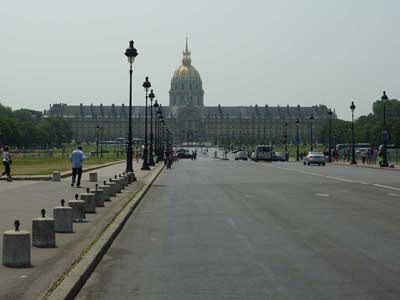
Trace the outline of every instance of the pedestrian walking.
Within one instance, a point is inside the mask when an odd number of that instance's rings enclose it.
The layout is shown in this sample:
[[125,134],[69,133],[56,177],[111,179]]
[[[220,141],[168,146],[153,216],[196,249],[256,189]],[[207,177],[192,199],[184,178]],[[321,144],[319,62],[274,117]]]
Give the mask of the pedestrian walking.
[[3,148],[2,159],[5,169],[1,176],[7,175],[7,181],[11,181],[12,180],[11,175],[11,170],[10,166],[12,163],[11,156],[9,152],[9,147],[5,145]]
[[72,181],[71,186],[73,187],[75,183],[76,177],[77,176],[78,176],[77,181],[77,185],[76,185],[79,189],[81,182],[82,171],[82,167],[83,161],[87,158],[84,154],[82,150],[82,147],[79,146],[78,148],[73,151],[72,152],[70,156],[71,163],[72,167]]
[[363,149],[360,154],[361,154],[362,164],[364,165],[366,161],[366,157],[367,155],[365,150]]

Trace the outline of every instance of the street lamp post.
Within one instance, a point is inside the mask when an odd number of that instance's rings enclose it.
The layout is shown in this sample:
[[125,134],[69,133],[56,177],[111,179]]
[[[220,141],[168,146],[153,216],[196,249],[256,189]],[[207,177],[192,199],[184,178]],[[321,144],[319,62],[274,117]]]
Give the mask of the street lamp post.
[[299,144],[300,140],[299,135],[299,124],[300,122],[298,118],[296,120],[296,161],[299,161]]
[[161,145],[160,149],[162,161],[164,161],[164,138],[165,122],[163,118],[163,116],[161,113],[160,118],[160,126],[161,124],[160,133],[160,145]]
[[96,129],[96,157],[100,156],[99,155],[99,132],[100,128],[97,124]]
[[147,137],[148,133],[147,126],[147,117],[148,97],[148,91],[151,86],[151,84],[146,76],[144,84],[143,85],[143,86],[145,89],[145,126],[144,139],[145,137],[144,143],[143,164],[141,169],[144,170],[150,170],[149,164],[148,161],[148,141]]
[[150,110],[150,154],[149,165],[151,166],[155,166],[154,158],[154,154],[153,135],[153,100],[155,97],[155,96],[152,89],[149,95],[150,101],[150,106],[149,104]]
[[158,143],[159,147],[160,159],[162,162],[164,159],[164,153],[162,140],[163,122],[164,122],[162,112],[162,108],[161,104],[159,104],[158,111],[158,116],[159,120],[158,127]]
[[355,140],[354,123],[354,111],[356,107],[354,103],[354,101],[351,102],[350,108],[352,112],[352,159],[350,163],[351,164],[357,164],[356,160],[355,159]]
[[313,151],[313,123],[314,117],[312,113],[309,117],[310,123],[310,151]]
[[133,161],[132,139],[132,73],[133,73],[132,69],[132,65],[134,62],[135,58],[138,54],[137,50],[134,47],[134,42],[131,40],[129,43],[129,48],[126,49],[125,54],[128,59],[128,61],[130,65],[130,71],[129,69],[130,77],[129,102],[129,125],[128,132],[127,155],[126,170],[127,174],[128,172],[133,174],[133,179],[136,180],[134,173],[132,159]]
[[332,149],[331,141],[332,125],[332,117],[333,113],[331,109],[328,110],[329,122],[329,126],[328,143],[328,149],[329,157],[328,161],[331,162],[332,162],[332,152],[331,147]]
[[382,167],[387,167],[389,166],[387,158],[387,143],[389,138],[389,134],[386,125],[386,103],[388,100],[388,96],[387,96],[385,91],[384,91],[382,96],[381,99],[383,103],[383,133],[382,131],[383,138],[383,146],[382,150],[383,158]]
[[154,110],[154,115],[155,131],[154,129],[155,134],[154,139],[155,149],[154,151],[157,157],[156,162],[157,164],[160,160],[159,153],[158,133],[159,122],[158,113],[158,108],[159,106],[156,98],[154,105],[153,104]]
[[100,156],[103,157],[103,135],[104,131],[103,124],[100,128]]

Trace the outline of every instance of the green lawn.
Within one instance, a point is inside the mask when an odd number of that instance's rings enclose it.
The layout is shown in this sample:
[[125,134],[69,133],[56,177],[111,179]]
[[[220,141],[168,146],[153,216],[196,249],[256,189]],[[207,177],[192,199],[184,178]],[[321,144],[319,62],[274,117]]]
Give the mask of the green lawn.
[[[46,158],[42,157],[14,157],[13,162],[11,167],[11,171],[12,175],[48,175],[55,171],[59,171],[63,172],[71,169],[71,165],[68,156],[63,157],[59,156]],[[103,164],[125,159],[122,157],[117,158],[115,155],[107,155],[102,158],[100,157],[88,157],[88,159],[84,161],[84,167]]]

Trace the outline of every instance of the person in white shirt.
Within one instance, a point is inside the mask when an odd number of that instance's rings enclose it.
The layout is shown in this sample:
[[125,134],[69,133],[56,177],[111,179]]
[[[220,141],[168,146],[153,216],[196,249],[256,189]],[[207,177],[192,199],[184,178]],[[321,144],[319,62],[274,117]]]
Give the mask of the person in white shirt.
[[11,181],[11,170],[10,166],[12,162],[11,160],[11,156],[9,152],[9,148],[8,146],[4,146],[3,148],[2,159],[5,170],[2,174],[1,176],[7,175],[7,181]]
[[71,186],[73,187],[75,183],[76,177],[78,175],[77,183],[77,187],[80,187],[82,172],[82,164],[86,157],[83,152],[81,147],[79,146],[78,148],[71,153],[70,157],[72,168],[72,181]]

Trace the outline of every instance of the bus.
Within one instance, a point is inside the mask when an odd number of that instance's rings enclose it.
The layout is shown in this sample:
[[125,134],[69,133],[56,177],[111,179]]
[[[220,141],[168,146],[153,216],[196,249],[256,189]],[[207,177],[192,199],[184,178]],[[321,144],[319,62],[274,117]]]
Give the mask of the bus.
[[[352,148],[352,144],[337,144],[336,147],[336,151],[342,156],[345,151],[350,150],[350,152]],[[370,143],[357,143],[356,142],[355,147],[356,152],[359,152],[360,149],[369,149],[370,147]]]

